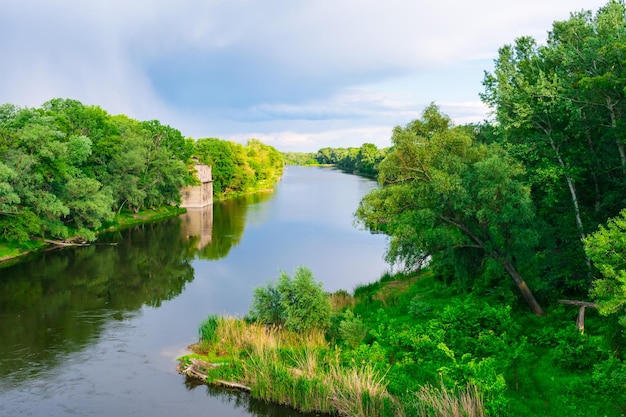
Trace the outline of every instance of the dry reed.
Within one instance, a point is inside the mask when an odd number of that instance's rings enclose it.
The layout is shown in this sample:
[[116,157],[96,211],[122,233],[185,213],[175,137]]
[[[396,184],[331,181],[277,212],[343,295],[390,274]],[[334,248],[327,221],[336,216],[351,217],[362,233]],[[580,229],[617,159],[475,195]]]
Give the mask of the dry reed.
[[464,389],[448,389],[442,384],[440,388],[427,385],[422,387],[415,395],[415,407],[418,415],[424,417],[485,417],[483,398],[481,394],[475,385],[469,385]]

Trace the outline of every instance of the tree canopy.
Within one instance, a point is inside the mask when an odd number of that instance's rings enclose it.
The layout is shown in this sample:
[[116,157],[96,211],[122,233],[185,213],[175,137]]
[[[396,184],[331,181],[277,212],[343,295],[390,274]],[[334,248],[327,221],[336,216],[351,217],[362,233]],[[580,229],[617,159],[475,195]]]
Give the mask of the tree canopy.
[[405,127],[395,127],[392,137],[393,147],[379,166],[379,180],[381,187],[374,190],[363,199],[356,213],[357,219],[370,230],[383,231],[390,236],[388,259],[393,262],[401,262],[408,268],[421,267],[428,261],[435,269],[453,265],[454,269],[444,271],[460,280],[495,268],[507,273],[514,281],[535,314],[544,314],[518,270],[517,264],[530,255],[537,238],[534,229],[534,208],[530,195],[530,189],[520,179],[524,171],[522,166],[511,158],[498,145],[477,144],[467,130],[453,127],[448,117],[442,114],[434,104],[424,110],[421,119],[413,121]]
[[253,139],[245,146],[217,139],[196,141],[185,137],[176,129],[156,121],[138,121],[123,115],[112,116],[99,107],[85,105],[76,100],[55,98],[45,103],[39,108],[20,108],[11,104],[0,105],[0,241],[18,243],[28,241],[32,236],[64,238],[74,236],[89,240],[95,239],[95,231],[114,218],[114,214],[126,210],[137,214],[138,210],[180,204],[180,188],[194,183],[192,156],[199,156],[203,162],[214,165],[217,192],[222,195],[246,191],[259,185],[267,187],[279,178],[282,171],[282,156],[277,150]]

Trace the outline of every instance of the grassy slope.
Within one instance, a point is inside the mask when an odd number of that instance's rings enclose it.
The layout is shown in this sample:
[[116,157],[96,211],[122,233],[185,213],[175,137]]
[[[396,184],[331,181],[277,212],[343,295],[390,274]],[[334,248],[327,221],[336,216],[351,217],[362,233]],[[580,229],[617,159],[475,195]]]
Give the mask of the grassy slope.
[[[593,377],[594,362],[606,359],[606,352],[610,350],[605,337],[608,318],[600,317],[594,309],[586,309],[586,334],[579,338],[575,324],[578,309],[573,306],[557,305],[547,309],[549,315],[537,318],[521,305],[511,311],[513,321],[520,327],[520,339],[525,338],[528,344],[517,367],[507,369],[503,372],[507,386],[505,394],[508,400],[506,415],[543,416],[621,416],[626,410],[622,399],[602,394]],[[357,301],[355,309],[371,327],[376,325],[376,310],[384,308],[389,320],[394,320],[398,325],[427,326],[430,320],[436,320],[448,306],[470,302],[467,294],[455,294],[452,290],[436,283],[431,277],[399,279],[387,276],[382,281],[355,289]],[[409,314],[411,301],[417,299],[427,301],[428,311],[417,318]],[[500,296],[484,296],[487,303],[495,304],[504,302]],[[560,337],[567,337],[567,340],[556,340]]]

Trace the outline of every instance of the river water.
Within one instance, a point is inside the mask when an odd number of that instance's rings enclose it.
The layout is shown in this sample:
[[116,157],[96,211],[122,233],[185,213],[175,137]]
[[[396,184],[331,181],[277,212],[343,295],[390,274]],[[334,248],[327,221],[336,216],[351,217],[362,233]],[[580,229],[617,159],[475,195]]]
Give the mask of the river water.
[[187,353],[186,346],[197,341],[197,325],[209,314],[245,315],[251,302],[253,289],[284,272],[291,274],[299,265],[307,266],[328,291],[353,290],[355,286],[375,281],[389,268],[383,261],[386,241],[382,235],[374,235],[353,226],[353,214],[361,198],[376,185],[373,181],[327,168],[309,167],[288,167],[275,192],[250,196],[194,210],[178,218],[150,224],[105,236],[89,247],[46,252],[22,263],[0,270],[0,416],[287,416],[303,416],[293,410],[252,400],[245,394],[196,384],[175,372],[177,356]]

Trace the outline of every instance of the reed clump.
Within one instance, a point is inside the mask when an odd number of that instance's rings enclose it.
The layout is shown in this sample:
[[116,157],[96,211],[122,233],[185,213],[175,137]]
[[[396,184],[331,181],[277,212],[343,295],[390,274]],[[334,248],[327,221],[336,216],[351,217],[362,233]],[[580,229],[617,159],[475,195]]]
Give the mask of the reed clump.
[[423,386],[418,392],[414,393],[409,406],[412,410],[412,414],[422,417],[485,417],[485,409],[482,395],[474,384],[469,384],[464,388],[449,389],[442,384],[438,387],[430,385]]
[[454,417],[485,417],[483,397],[473,384],[464,389],[451,389],[427,385],[400,401],[388,392],[385,376],[369,364],[356,366],[343,364],[338,350],[329,347],[322,332],[315,330],[305,333],[299,333],[280,327],[251,323],[239,318],[210,316],[202,323],[199,331],[202,339],[198,350],[205,354],[205,358],[229,357],[229,361],[219,366],[206,366],[206,382],[223,384],[226,379],[231,386],[241,385],[249,389],[252,397],[266,401],[288,405],[304,412],[313,412],[355,417],[387,416]]
[[360,417],[386,415],[401,415],[397,401],[387,392],[383,377],[369,365],[358,369],[342,365],[337,353],[329,348],[321,331],[313,331],[303,334],[276,327],[270,327],[231,317],[217,317],[214,322],[205,327],[212,330],[211,337],[202,340],[200,350],[210,357],[228,355],[233,359],[229,366],[207,367],[207,382],[220,381],[227,377],[234,383],[246,385],[254,398],[291,406],[302,411],[335,414]]

